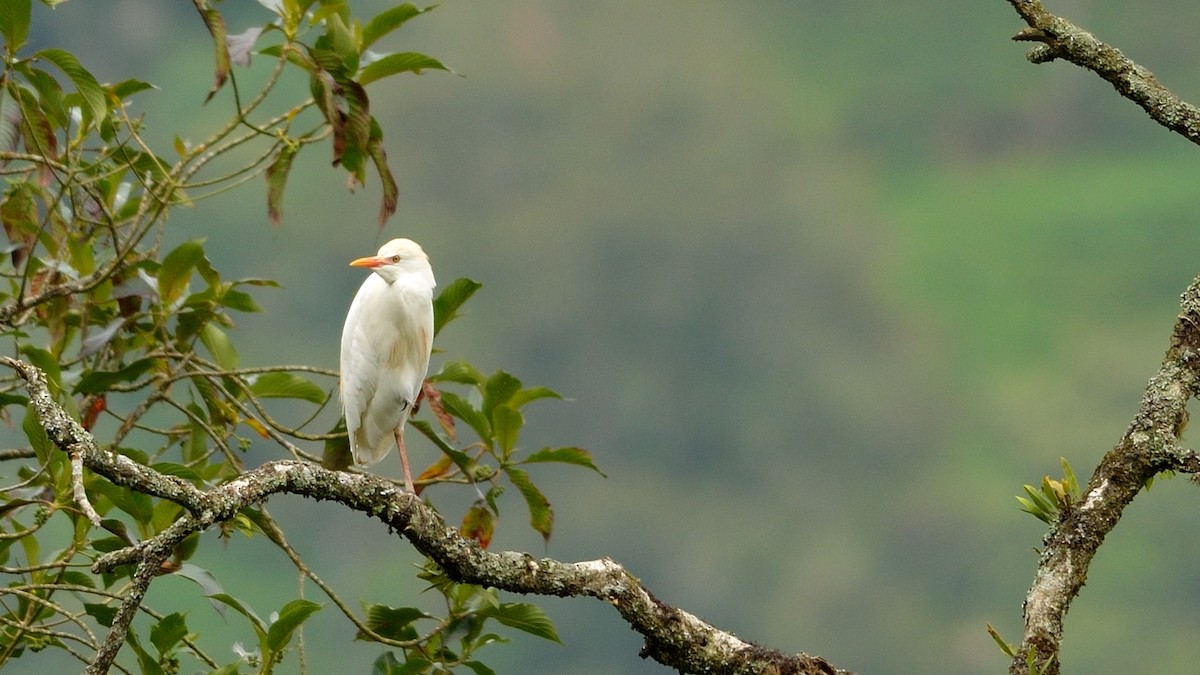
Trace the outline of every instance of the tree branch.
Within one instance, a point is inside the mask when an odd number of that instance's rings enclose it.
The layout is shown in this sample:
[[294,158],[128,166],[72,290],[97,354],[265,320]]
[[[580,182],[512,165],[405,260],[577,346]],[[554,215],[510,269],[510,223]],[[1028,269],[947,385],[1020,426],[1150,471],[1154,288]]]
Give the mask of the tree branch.
[[137,564],[132,586],[96,659],[87,671],[89,675],[106,673],[123,641],[130,620],[161,564],[186,535],[234,517],[240,510],[266,501],[272,494],[289,493],[335,502],[381,520],[458,581],[519,593],[565,597],[586,596],[608,601],[645,640],[641,654],[681,672],[723,674],[833,675],[846,673],[823,659],[802,653],[791,655],[746,642],[654,597],[635,577],[611,559],[568,563],[515,551],[490,552],[460,534],[415,495],[375,476],[330,471],[312,463],[291,461],[271,461],[224,484],[203,491],[97,446],[91,435],[65,413],[52,399],[44,376],[37,368],[16,359],[0,357],[25,380],[32,404],[47,435],[61,450],[78,454],[84,466],[118,484],[181,504],[189,512],[152,539],[101,556],[92,567],[98,573],[126,564]]
[[98,448],[93,437],[65,412],[53,399],[49,391],[44,373],[35,367],[22,361],[1,355],[0,362],[11,367],[25,380],[31,403],[49,439],[61,450],[73,456],[77,454],[88,468],[119,485],[134,488],[143,493],[173,501],[194,512],[204,509],[203,493],[185,480],[156,472],[122,455]]
[[1200,277],[1195,278],[1181,297],[1182,313],[1178,316],[1168,349],[1158,373],[1149,382],[1135,418],[1119,442],[1099,463],[1080,501],[1063,508],[1043,540],[1045,544],[1035,577],[1025,603],[1024,632],[1021,646],[1009,669],[1011,675],[1026,675],[1029,671],[1029,654],[1041,672],[1051,675],[1059,673],[1059,654],[1064,617],[1085,582],[1090,563],[1107,534],[1115,527],[1125,509],[1151,478],[1166,470],[1196,474],[1200,469],[1200,456],[1180,446],[1178,435],[1187,424],[1187,402],[1200,393]]
[[1124,97],[1138,104],[1156,122],[1200,145],[1200,109],[1182,100],[1161,84],[1151,72],[1128,58],[1117,49],[1099,40],[1095,36],[1066,20],[1047,11],[1039,0],[1008,0],[1028,26],[1012,38],[1021,41],[1033,41],[1042,43],[1028,52],[1027,57],[1031,62],[1039,64],[1060,58],[1092,71],[1110,83]]

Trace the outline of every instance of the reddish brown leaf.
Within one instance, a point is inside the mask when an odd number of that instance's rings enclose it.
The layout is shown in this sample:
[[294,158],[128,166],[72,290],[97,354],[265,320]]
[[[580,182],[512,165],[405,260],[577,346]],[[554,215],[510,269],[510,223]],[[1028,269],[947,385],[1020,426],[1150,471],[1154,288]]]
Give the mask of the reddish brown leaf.
[[378,220],[378,227],[381,231],[387,221],[396,210],[398,203],[398,185],[389,167],[382,142],[382,129],[376,120],[372,116],[371,121],[371,132],[367,148],[369,154],[380,177],[382,194]]
[[193,0],[194,5],[198,11],[213,39],[215,67],[214,83],[204,102],[209,101],[223,85],[227,79],[231,69],[231,62],[227,39],[227,29],[223,18],[220,13],[205,0]]
[[[31,118],[27,116],[23,119],[25,123],[24,131],[26,148],[30,153],[51,159],[58,159],[57,138],[49,118],[44,115],[39,114]],[[53,182],[53,173],[47,163],[42,163],[39,168],[38,181],[40,187],[46,188]]]
[[491,511],[480,501],[476,501],[464,516],[461,527],[461,531],[464,536],[478,542],[482,548],[487,549],[492,539],[495,523],[495,518]]
[[448,474],[453,464],[450,457],[444,455],[424,470],[414,481],[414,486],[415,492],[419,495],[428,484],[434,482]]
[[341,162],[346,146],[346,118],[338,103],[342,96],[341,90],[329,71],[316,67],[310,77],[310,89],[318,109],[330,126],[332,134],[333,156],[332,164],[336,166]]
[[14,247],[11,254],[14,267],[18,267],[24,261],[36,240],[39,224],[38,210],[29,184],[19,183],[11,188],[0,203],[0,221],[9,241]]
[[92,430],[98,417],[98,415],[106,409],[106,397],[102,395],[92,397],[86,403],[82,417],[81,424],[85,430]]
[[274,161],[269,165],[265,173],[268,186],[267,202],[269,222],[276,228],[280,227],[282,220],[282,200],[288,177],[296,152],[295,146],[283,145]]
[[443,405],[440,391],[429,381],[424,381],[422,389],[422,393],[424,397],[429,403],[429,408],[446,434],[452,442],[457,442],[457,435],[453,417],[447,412]]

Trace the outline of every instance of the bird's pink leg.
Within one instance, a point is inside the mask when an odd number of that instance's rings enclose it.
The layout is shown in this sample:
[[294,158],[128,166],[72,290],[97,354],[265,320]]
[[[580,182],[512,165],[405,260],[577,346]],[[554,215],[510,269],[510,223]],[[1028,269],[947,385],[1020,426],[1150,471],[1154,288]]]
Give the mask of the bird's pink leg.
[[403,435],[403,427],[397,427],[394,433],[398,448],[402,464],[406,490],[415,494],[415,487],[411,476]]

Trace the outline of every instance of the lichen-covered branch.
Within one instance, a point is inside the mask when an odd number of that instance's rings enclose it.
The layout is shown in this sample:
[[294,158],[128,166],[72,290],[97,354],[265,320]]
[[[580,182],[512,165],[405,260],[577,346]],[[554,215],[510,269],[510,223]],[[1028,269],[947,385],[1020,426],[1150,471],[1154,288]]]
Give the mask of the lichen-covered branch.
[[206,507],[202,492],[185,480],[156,472],[118,453],[101,451],[90,434],[55,402],[50,394],[44,373],[23,361],[0,355],[0,362],[13,368],[26,382],[31,402],[48,437],[57,447],[70,455],[78,455],[89,469],[103,475],[116,484],[128,487],[135,487],[138,491],[178,503],[194,513]]
[[92,675],[106,672],[122,643],[131,618],[160,564],[186,535],[233,518],[240,510],[261,503],[279,492],[336,502],[382,521],[457,580],[523,594],[593,597],[612,604],[631,627],[646,638],[641,654],[684,673],[826,675],[845,673],[823,659],[805,654],[786,654],[749,643],[716,628],[689,613],[659,601],[619,564],[609,559],[569,563],[512,551],[490,552],[463,536],[416,496],[374,476],[331,471],[309,462],[274,460],[223,484],[204,491],[182,480],[165,475],[97,446],[90,434],[68,416],[50,395],[44,375],[37,368],[16,359],[0,357],[25,380],[32,404],[49,438],[61,450],[77,454],[86,468],[120,485],[179,503],[188,511],[168,529],[145,542],[103,555],[92,566],[99,573],[127,563],[137,565],[133,587],[119,611],[104,646],[87,672]]
[[1027,58],[1034,63],[1043,63],[1058,59],[1062,59],[1092,71],[1111,84],[1121,95],[1142,107],[1157,123],[1183,136],[1194,143],[1200,144],[1200,109],[1182,100],[1161,84],[1149,70],[1131,60],[1117,49],[1099,40],[1095,36],[1070,22],[1047,11],[1040,0],[1008,0],[1028,26],[1013,39],[1042,43],[1029,51]]
[[1122,516],[1123,510],[1155,475],[1170,470],[1194,474],[1200,471],[1200,457],[1179,445],[1178,434],[1187,423],[1187,402],[1200,392],[1200,277],[1196,278],[1182,295],[1182,311],[1175,324],[1171,342],[1158,373],[1149,382],[1135,418],[1116,446],[1104,456],[1078,502],[1065,508],[1046,535],[1034,581],[1026,599],[1022,645],[1010,666],[1010,675],[1027,675],[1030,653],[1038,672],[1053,675],[1059,672],[1058,655],[1062,638],[1064,617],[1086,580],[1089,565],[1101,544]]

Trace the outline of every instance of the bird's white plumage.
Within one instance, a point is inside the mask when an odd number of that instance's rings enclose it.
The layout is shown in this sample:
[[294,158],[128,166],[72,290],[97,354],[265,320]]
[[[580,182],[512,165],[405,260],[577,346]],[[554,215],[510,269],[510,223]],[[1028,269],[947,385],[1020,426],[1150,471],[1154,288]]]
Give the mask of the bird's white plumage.
[[376,256],[355,260],[352,265],[371,268],[372,272],[358,290],[347,315],[341,342],[341,395],[351,450],[356,463],[368,465],[378,462],[389,452],[398,429],[402,428],[419,393],[428,367],[434,326],[432,297],[435,280],[426,255],[416,242],[402,238],[389,241],[380,248]]

